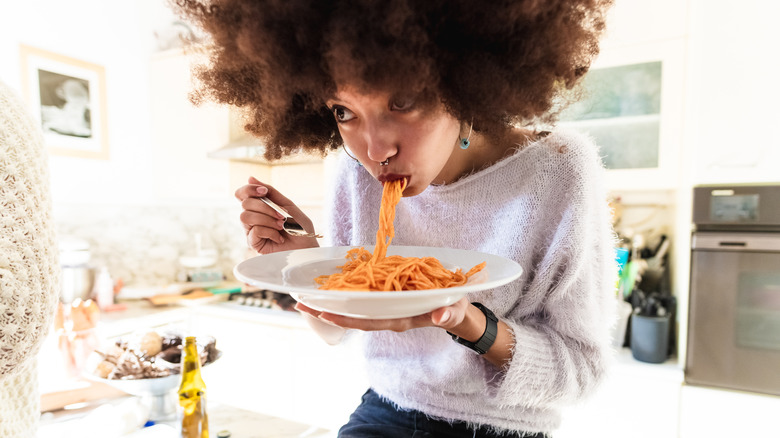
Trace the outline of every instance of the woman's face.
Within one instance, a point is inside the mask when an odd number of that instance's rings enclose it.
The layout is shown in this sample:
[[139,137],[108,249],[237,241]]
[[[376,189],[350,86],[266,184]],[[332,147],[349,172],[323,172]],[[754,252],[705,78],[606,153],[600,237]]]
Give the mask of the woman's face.
[[[459,140],[461,123],[440,108],[420,108],[409,98],[382,93],[361,94],[350,88],[342,88],[327,104],[334,114],[342,137],[351,155],[359,160],[370,174],[381,182],[403,178],[408,180],[403,196],[413,196],[422,192],[432,183],[441,184],[453,181],[460,173],[457,169],[459,160],[452,159]],[[385,166],[379,164],[388,159],[389,164]]]

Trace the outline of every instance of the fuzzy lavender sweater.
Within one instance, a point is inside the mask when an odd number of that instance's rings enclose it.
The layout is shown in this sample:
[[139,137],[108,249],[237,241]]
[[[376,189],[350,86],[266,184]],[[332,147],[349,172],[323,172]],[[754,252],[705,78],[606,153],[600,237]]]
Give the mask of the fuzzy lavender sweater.
[[[496,289],[469,294],[468,300],[482,302],[511,327],[515,341],[513,359],[503,371],[457,343],[441,328],[423,328],[400,333],[385,331],[364,333],[362,339],[371,388],[402,409],[416,409],[434,417],[488,425],[496,429],[547,433],[560,426],[561,408],[589,394],[603,378],[610,354],[609,327],[612,322],[615,270],[612,233],[603,182],[603,166],[592,141],[572,132],[558,131],[533,143],[494,165],[446,186],[431,186],[418,196],[402,199],[397,208],[393,244],[461,248],[505,256],[518,262],[525,269],[519,280]],[[382,186],[351,159],[341,159],[327,223],[342,225],[326,230],[334,245],[374,245]]]

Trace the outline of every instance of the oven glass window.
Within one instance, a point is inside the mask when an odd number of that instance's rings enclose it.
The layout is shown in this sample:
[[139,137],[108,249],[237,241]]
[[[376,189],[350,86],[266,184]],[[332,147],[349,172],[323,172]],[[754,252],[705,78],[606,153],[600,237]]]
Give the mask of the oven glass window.
[[776,273],[762,272],[758,273],[744,272],[739,275],[739,287],[737,299],[736,326],[736,342],[739,347],[778,350],[780,351],[780,272]]

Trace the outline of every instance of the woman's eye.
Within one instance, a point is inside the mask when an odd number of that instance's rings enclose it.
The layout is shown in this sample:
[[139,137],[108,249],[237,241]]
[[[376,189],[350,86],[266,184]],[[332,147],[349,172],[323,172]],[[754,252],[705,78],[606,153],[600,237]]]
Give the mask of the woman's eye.
[[414,106],[415,102],[413,98],[407,98],[394,98],[392,101],[390,106],[392,110],[397,111],[406,111],[411,110]]
[[350,110],[344,107],[340,106],[333,106],[331,109],[337,122],[341,123],[346,122],[354,118],[355,116]]

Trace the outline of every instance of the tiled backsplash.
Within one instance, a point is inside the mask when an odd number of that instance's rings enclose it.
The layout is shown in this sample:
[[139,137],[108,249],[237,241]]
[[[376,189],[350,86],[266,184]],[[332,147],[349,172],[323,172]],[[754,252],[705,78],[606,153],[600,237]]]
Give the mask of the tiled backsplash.
[[217,266],[229,279],[233,279],[232,270],[234,265],[249,256],[242,226],[239,221],[240,205],[222,207],[115,205],[91,204],[77,204],[55,205],[54,214],[59,236],[73,236],[90,242],[91,265],[95,267],[106,266],[114,279],[121,278],[125,283],[140,286],[164,285],[176,281],[181,268],[178,262],[179,256],[195,253],[195,234],[201,233],[205,247],[215,248],[218,254]]

